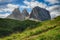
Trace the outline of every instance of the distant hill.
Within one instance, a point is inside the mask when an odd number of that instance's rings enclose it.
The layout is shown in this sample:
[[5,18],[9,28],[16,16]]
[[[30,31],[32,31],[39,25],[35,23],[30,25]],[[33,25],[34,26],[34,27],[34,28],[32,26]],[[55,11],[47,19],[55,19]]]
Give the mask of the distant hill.
[[[60,16],[58,16],[58,17],[52,20],[42,21],[44,22],[38,22],[29,20],[21,21],[9,19],[0,19],[0,40],[60,40]],[[1,38],[2,37],[4,38]]]

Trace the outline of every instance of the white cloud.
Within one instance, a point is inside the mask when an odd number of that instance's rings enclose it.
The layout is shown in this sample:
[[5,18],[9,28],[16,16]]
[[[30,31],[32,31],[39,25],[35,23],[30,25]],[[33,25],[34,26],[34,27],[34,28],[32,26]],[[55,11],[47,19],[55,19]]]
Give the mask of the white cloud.
[[[29,0],[24,0],[26,1],[23,1],[26,6],[22,5],[22,7],[21,5],[20,8],[33,8],[37,6],[44,8],[45,8],[50,11],[51,18],[53,18],[60,15],[60,6],[58,5],[54,5],[49,7],[44,3],[33,0],[30,1],[32,2],[27,1]],[[0,6],[1,8],[0,7],[0,12],[8,12],[6,11],[12,12],[15,8],[19,7],[19,6],[19,5],[9,4],[5,7],[4,5],[4,8]],[[51,4],[59,3],[59,1],[57,0],[45,0],[45,2],[49,2]],[[0,14],[0,18],[3,18],[9,15],[10,14],[6,13],[4,14]],[[0,0],[0,2],[11,2],[13,0]]]
[[60,16],[60,5],[55,5],[45,8],[50,11],[51,18],[56,18],[54,17]]
[[20,5],[9,4],[8,3],[7,7],[12,8],[16,8]]
[[0,18],[5,18],[10,14],[8,13],[4,14],[0,14]]
[[[30,1],[32,2],[29,2],[26,0],[23,2],[28,6],[21,6],[24,8],[33,8],[37,6],[44,8],[50,11],[51,18],[52,18],[56,17],[60,15],[60,11],[58,10],[60,10],[60,6],[58,5],[48,6],[45,4],[44,3],[32,0]],[[54,4],[59,2],[56,0],[46,0],[44,1],[51,3],[49,4]],[[34,2],[33,3],[33,1],[34,1]]]
[[37,6],[44,8],[46,8],[47,5],[41,2],[36,1],[32,2],[34,1],[28,2],[29,1],[24,1],[24,3],[28,6],[24,6],[22,7],[29,8],[33,8]]
[[5,7],[7,8],[2,8],[1,7],[0,12],[5,12],[10,11],[11,13],[14,9],[19,7],[19,5],[9,4]]
[[49,2],[51,4],[59,3],[59,1],[57,0],[45,0],[45,2]]
[[19,7],[19,5],[9,4],[8,4],[6,9],[3,10],[8,11],[13,11],[14,9]]
[[54,17],[60,16],[60,12],[56,12],[54,11],[50,13],[51,17],[52,18],[56,18]]
[[20,8],[30,8],[30,6],[20,6]]
[[19,7],[19,5],[9,4],[5,7],[7,8],[0,8],[0,12],[4,12],[5,12],[7,13],[2,14],[2,13],[0,15],[0,19],[2,17],[3,18],[7,16],[8,15],[7,12],[11,12],[9,14],[14,10],[14,9]]
[[45,8],[50,11],[51,11],[58,10],[56,11],[60,10],[60,5],[55,5]]

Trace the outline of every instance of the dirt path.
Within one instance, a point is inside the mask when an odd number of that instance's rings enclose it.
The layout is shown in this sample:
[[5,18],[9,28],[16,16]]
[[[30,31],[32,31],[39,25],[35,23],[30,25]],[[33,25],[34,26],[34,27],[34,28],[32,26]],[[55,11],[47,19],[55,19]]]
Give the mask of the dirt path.
[[35,37],[39,35],[37,34],[41,34],[53,29],[57,27],[55,26],[53,27],[52,27],[42,31],[42,32],[32,35],[28,37],[23,38],[22,40],[29,40],[30,38],[34,38]]

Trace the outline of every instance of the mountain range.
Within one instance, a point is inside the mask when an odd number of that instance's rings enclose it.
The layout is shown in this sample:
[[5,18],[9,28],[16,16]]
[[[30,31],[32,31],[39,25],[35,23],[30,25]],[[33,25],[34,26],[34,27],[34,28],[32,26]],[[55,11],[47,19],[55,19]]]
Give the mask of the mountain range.
[[29,19],[34,20],[32,19],[36,20],[34,19],[42,21],[48,20],[52,19],[51,18],[49,11],[43,8],[41,8],[37,6],[33,8],[30,14],[30,16],[26,9],[23,10],[22,13],[20,12],[19,8],[13,9],[15,10],[11,13],[13,14],[10,14],[7,18],[18,20],[24,20]]

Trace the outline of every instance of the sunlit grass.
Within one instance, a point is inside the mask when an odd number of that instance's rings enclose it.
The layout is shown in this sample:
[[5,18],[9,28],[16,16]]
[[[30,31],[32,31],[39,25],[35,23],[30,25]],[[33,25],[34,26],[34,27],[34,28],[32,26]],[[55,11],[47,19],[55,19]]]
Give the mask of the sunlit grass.
[[41,23],[39,24],[41,25],[39,25],[34,28],[34,26],[32,29],[32,25],[30,29],[29,30],[29,25],[27,29],[22,32],[20,32],[14,33],[9,36],[3,37],[5,38],[0,38],[0,40],[59,40],[60,38],[60,17],[57,17],[57,18],[53,20],[45,21]]

